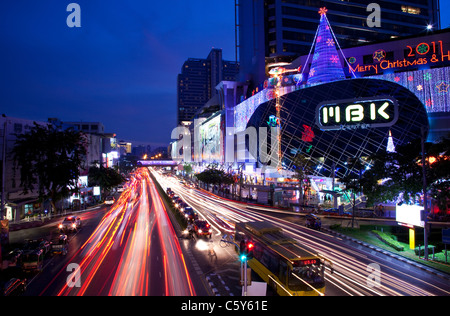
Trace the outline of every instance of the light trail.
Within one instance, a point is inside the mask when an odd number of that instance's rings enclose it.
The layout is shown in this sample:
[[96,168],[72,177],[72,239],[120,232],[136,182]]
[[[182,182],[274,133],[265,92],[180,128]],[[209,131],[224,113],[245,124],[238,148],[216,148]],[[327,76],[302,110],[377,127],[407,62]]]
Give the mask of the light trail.
[[[207,218],[209,222],[222,232],[229,232],[233,230],[235,223],[251,221],[268,221],[282,228],[291,237],[314,253],[320,254],[332,262],[334,267],[333,275],[327,269],[326,276],[327,281],[345,295],[352,295],[401,296],[405,295],[418,296],[429,296],[434,294],[429,290],[449,296],[449,291],[440,284],[434,284],[410,273],[406,272],[402,263],[396,263],[395,260],[386,261],[380,256],[359,250],[344,241],[322,232],[318,232],[297,224],[276,217],[276,213],[294,214],[294,213],[242,203],[220,198],[206,191],[188,189],[173,178],[163,176],[153,170],[153,174],[164,189],[169,187],[200,214]],[[369,285],[370,272],[367,267],[374,262],[380,266],[380,284]]]
[[[147,169],[143,168],[138,171],[128,187],[103,218],[92,234],[70,261],[79,263],[74,275],[80,275],[81,287],[73,287],[67,283],[58,291],[58,296],[79,295],[144,296],[154,292],[158,295],[185,296],[194,296],[195,292],[178,240],[161,199],[149,174]],[[163,257],[163,263],[157,260]]]

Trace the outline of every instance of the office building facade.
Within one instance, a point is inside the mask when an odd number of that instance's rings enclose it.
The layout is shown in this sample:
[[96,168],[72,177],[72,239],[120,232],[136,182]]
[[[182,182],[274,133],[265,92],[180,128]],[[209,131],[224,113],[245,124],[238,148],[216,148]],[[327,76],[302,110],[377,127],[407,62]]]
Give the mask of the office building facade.
[[[388,40],[392,38],[421,34],[425,34],[429,25],[435,30],[440,29],[439,8],[439,0],[378,1],[358,0],[345,1],[331,0],[262,0],[246,1],[237,1],[238,13],[239,55],[242,68],[240,80],[251,80],[257,85],[266,79],[264,69],[266,63],[272,63],[282,61],[290,62],[295,57],[308,54],[315,38],[318,25],[317,16],[318,8],[326,7],[328,19],[333,26],[333,30],[339,43],[342,48],[373,42]],[[370,3],[375,3],[378,7],[369,7]]]
[[224,61],[222,58],[222,49],[212,49],[210,53],[206,59],[202,59],[190,58],[183,64],[181,72],[178,76],[177,83],[177,125],[186,125],[192,120],[196,112],[206,104],[210,99],[216,95],[216,86],[222,81],[234,81],[239,71],[239,64],[234,61]]

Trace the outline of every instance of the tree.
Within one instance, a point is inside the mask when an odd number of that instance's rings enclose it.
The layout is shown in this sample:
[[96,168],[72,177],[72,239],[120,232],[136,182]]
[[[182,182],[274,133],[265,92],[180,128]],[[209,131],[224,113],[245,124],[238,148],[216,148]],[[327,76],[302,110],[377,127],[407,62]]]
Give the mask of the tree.
[[437,143],[431,144],[428,150],[428,156],[429,168],[428,177],[430,182],[429,186],[431,197],[435,200],[436,204],[442,212],[446,211],[450,200],[450,135],[445,136]]
[[21,184],[24,194],[37,191],[41,201],[50,200],[54,210],[58,201],[77,191],[77,182],[80,175],[80,168],[84,161],[87,151],[87,140],[83,134],[72,129],[60,130],[52,125],[43,126],[35,123],[34,127],[28,133],[18,135],[13,151],[15,170],[20,169]]
[[196,176],[198,180],[202,182],[207,184],[218,185],[220,186],[224,184],[233,184],[234,182],[232,176],[226,173],[222,170],[217,169],[213,166],[208,168],[201,173],[197,174]]
[[95,163],[89,168],[88,181],[89,179],[89,186],[97,186],[101,187],[105,191],[109,191],[113,188],[121,184],[125,181],[124,177],[113,168],[106,168],[102,166],[98,167]]
[[313,173],[313,164],[309,158],[303,155],[299,154],[293,158],[293,166],[294,175],[293,177],[299,181],[299,188],[300,192],[299,197],[299,204],[303,206],[303,196],[309,186],[309,180],[305,186],[305,180],[308,180],[310,175]]
[[185,163],[183,167],[183,168],[185,172],[185,174],[189,176],[192,173],[193,169],[191,164]]
[[[367,196],[367,205],[389,201],[395,201],[400,195],[407,203],[410,199],[414,199],[417,194],[422,192],[423,181],[422,166],[421,140],[419,139],[397,147],[395,152],[380,151],[368,159],[372,162],[372,167],[363,174],[360,185],[363,187],[363,193]],[[426,159],[426,176],[427,188],[431,193],[433,198],[438,201],[438,205],[445,208],[450,195],[449,189],[450,179],[450,138],[447,137],[436,143],[425,143]]]

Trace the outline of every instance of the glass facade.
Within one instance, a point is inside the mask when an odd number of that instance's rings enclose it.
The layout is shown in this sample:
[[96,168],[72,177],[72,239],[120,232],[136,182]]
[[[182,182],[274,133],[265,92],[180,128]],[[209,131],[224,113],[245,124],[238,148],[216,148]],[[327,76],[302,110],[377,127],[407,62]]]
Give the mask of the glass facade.
[[348,1],[328,0],[267,0],[265,5],[267,14],[268,46],[269,53],[273,55],[299,55],[308,54],[310,47],[311,39],[317,28],[317,9],[325,6],[328,10],[328,17],[338,40],[342,47],[349,47],[363,43],[386,40],[390,38],[422,33],[428,24],[432,23],[435,29],[439,29],[439,19],[436,0],[389,1],[385,0],[376,1],[381,9],[380,27],[370,27],[367,23],[367,18],[372,12],[367,10],[368,4],[375,1],[357,0]]
[[[353,79],[333,82],[301,89],[280,97],[281,109],[281,127],[282,161],[284,169],[293,170],[293,158],[298,154],[308,156],[316,167],[314,176],[332,177],[332,168],[335,167],[337,177],[342,177],[351,172],[358,174],[360,170],[353,170],[345,163],[350,159],[355,158],[366,157],[381,150],[386,150],[390,131],[395,145],[402,144],[417,138],[421,133],[421,128],[429,129],[426,109],[414,93],[396,83],[375,79]],[[348,107],[342,110],[342,118],[334,130],[323,130],[318,126],[319,105],[325,103],[333,104],[347,103]],[[384,111],[379,101],[386,99],[394,100],[397,104],[398,118],[390,121],[386,126],[373,128],[367,123],[371,115],[379,116],[388,115],[388,111]],[[259,106],[249,120],[247,127],[254,127],[267,126],[271,116],[275,115],[275,100],[271,100]],[[355,105],[362,104],[361,100],[371,103],[380,104],[373,112],[365,112],[361,109],[355,107]],[[350,116],[350,120],[357,121],[346,125],[345,115]],[[268,145],[270,149],[270,136]]]

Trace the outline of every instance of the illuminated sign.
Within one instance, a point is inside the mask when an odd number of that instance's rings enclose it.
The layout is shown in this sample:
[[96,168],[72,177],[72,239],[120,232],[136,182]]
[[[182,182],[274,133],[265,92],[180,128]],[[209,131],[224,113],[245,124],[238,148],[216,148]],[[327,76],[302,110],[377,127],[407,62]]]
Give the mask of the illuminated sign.
[[318,259],[309,259],[307,260],[301,260],[296,262],[298,266],[305,266],[316,265],[320,264],[320,260]]
[[178,164],[178,162],[177,161],[167,160],[139,160],[138,163],[143,166],[177,166]]
[[403,205],[397,205],[396,208],[396,221],[403,224],[411,225],[419,227],[424,227],[424,217],[423,213],[424,207],[422,206],[401,204]]
[[[359,63],[353,66],[349,65],[349,71],[353,73],[373,73],[378,74],[384,71],[393,71],[405,68],[409,68],[427,65],[430,66],[435,66],[439,63],[448,63],[450,60],[450,50],[445,50],[443,41],[433,41],[429,42],[423,42],[413,46],[407,45],[405,48],[404,58],[393,60],[386,60],[386,53],[382,48],[373,53],[373,63],[369,64],[363,64]],[[356,63],[356,58],[353,57],[348,60],[352,65]]]
[[328,101],[320,103],[316,109],[316,124],[323,130],[337,130],[365,128],[390,127],[396,123],[398,119],[398,103],[393,99],[389,97],[379,97],[375,98],[355,99],[346,100]]

